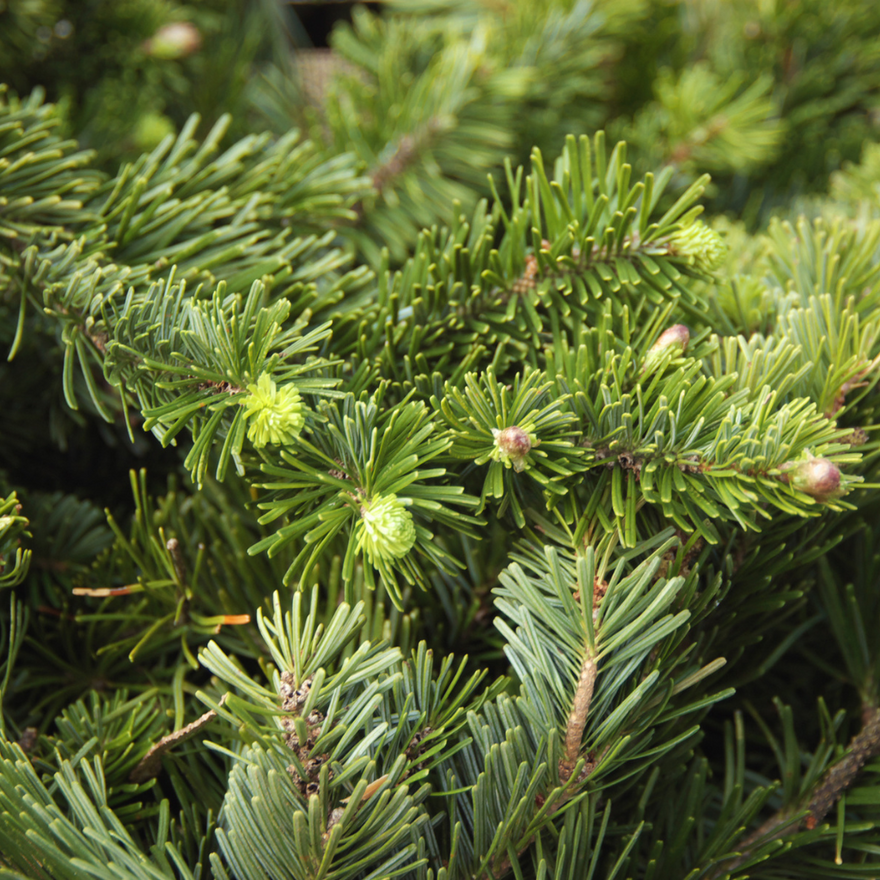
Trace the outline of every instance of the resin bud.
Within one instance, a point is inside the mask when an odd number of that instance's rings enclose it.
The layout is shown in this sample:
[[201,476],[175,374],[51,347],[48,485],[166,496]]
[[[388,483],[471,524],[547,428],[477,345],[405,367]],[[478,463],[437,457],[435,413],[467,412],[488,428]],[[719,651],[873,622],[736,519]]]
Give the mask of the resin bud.
[[688,328],[682,324],[677,324],[666,329],[649,349],[645,359],[643,370],[647,373],[653,372],[665,358],[675,358],[684,352],[689,344],[690,336]]
[[201,46],[202,39],[200,31],[190,22],[173,22],[163,26],[148,40],[143,45],[144,50],[152,57],[168,60],[175,60],[186,57],[198,51]]
[[784,473],[782,479],[794,488],[811,496],[818,501],[824,501],[832,499],[840,495],[842,491],[840,470],[834,463],[825,458],[809,456],[803,460],[785,463],[781,467]]
[[513,467],[516,472],[520,472],[525,468],[527,463],[526,459],[533,446],[533,437],[520,427],[514,425],[501,430],[493,428],[494,443],[495,447],[493,458],[501,461]]

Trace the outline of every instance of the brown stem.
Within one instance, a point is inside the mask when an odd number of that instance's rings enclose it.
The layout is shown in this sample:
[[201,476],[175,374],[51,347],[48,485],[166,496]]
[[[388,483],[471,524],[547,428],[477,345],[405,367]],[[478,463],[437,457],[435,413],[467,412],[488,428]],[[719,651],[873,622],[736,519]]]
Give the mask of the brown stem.
[[880,710],[872,708],[866,712],[861,731],[852,739],[848,753],[836,763],[830,767],[810,801],[808,809],[810,814],[805,821],[806,827],[813,828],[820,823],[845,790],[850,786],[864,765],[871,759],[880,753]]
[[[162,769],[161,756],[176,745],[189,739],[194,736],[217,716],[217,711],[210,710],[184,727],[161,738],[159,742],[153,745],[130,773],[129,780],[138,784],[146,782],[158,776]],[[219,701],[219,705],[223,706],[229,694],[224,694]]]
[[578,760],[585,727],[594,689],[597,672],[597,666],[592,653],[588,651],[583,662],[580,677],[572,705],[566,729],[565,750],[565,756],[560,763],[559,772],[560,782],[564,784],[570,779]]
[[[597,665],[592,652],[587,649],[583,662],[580,676],[566,727],[565,754],[559,764],[559,783],[564,786],[570,781],[579,759],[581,746],[597,675]],[[583,782],[599,761],[589,761],[574,784],[568,787],[553,804],[549,814],[554,813],[574,795],[578,784]],[[510,858],[506,855],[492,867],[491,876],[497,878],[504,876],[512,867]],[[530,837],[517,851],[518,855],[525,851],[533,842],[534,838]]]
[[436,134],[443,130],[444,126],[442,120],[436,116],[432,116],[423,125],[416,127],[413,131],[402,136],[398,141],[394,152],[392,156],[373,170],[371,177],[374,188],[380,193],[414,163],[425,149],[429,147]]
[[175,538],[171,538],[166,542],[166,546],[171,556],[174,569],[178,580],[179,586],[185,589],[187,585],[186,576],[186,567],[182,552],[180,548],[179,541]]
[[743,840],[739,848],[741,854],[735,859],[719,864],[713,872],[708,875],[709,880],[731,873],[750,858],[757,847],[804,827],[810,831],[817,827],[845,791],[853,782],[864,765],[880,753],[880,710],[872,706],[863,713],[863,729],[852,739],[846,754],[828,769],[815,789],[806,805],[808,815],[799,819],[795,818],[805,807],[784,807]]
[[703,146],[725,130],[728,124],[728,119],[722,113],[711,119],[699,136],[691,139],[682,141],[673,148],[666,164],[681,164],[689,159],[696,148]]

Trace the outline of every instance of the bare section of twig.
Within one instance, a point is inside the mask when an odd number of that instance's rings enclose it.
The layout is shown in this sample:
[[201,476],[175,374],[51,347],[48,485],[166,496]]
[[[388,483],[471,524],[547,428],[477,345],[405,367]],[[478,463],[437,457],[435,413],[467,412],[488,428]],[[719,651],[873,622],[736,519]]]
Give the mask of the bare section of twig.
[[873,708],[865,713],[862,730],[852,739],[848,752],[837,762],[830,767],[810,801],[808,809],[810,814],[805,821],[806,828],[813,828],[821,822],[843,793],[852,783],[864,765],[871,759],[880,753],[880,710]]
[[563,784],[569,780],[579,757],[584,732],[592,698],[597,674],[597,666],[592,653],[588,651],[584,659],[579,680],[566,728],[565,751],[565,756],[560,763],[559,772],[560,780]]
[[[801,827],[811,830],[817,827],[845,791],[853,782],[864,765],[875,756],[880,755],[880,711],[874,706],[864,712],[862,730],[851,740],[848,751],[839,760],[830,766],[813,791],[806,805],[784,808],[776,813],[743,840],[739,848],[740,855],[733,859],[721,863],[707,877],[711,880],[730,874],[747,861],[758,847],[783,836]],[[808,815],[802,815],[805,808]]]
[[[184,727],[162,738],[158,743],[154,744],[132,771],[129,778],[132,783],[142,783],[158,776],[161,771],[161,756],[175,746],[191,738],[210,722],[218,716],[215,710],[209,710],[197,719]],[[220,701],[220,705],[224,704],[228,695],[224,694]]]
[[[559,764],[559,782],[565,789],[553,804],[549,814],[551,815],[565,804],[576,793],[578,786],[583,783],[601,758],[594,761],[591,756],[577,779],[572,781],[573,773],[579,762],[582,742],[594,690],[598,670],[593,652],[587,647],[566,727],[565,746],[565,754]],[[512,866],[510,858],[505,855],[492,868],[492,876],[498,878],[502,877],[509,872]],[[533,837],[517,850],[519,855],[533,843]]]

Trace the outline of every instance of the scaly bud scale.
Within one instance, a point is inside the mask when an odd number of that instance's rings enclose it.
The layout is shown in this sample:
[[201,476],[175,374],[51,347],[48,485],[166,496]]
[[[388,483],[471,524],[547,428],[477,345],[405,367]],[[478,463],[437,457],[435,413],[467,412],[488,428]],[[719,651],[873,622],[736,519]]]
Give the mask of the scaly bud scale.
[[492,457],[496,460],[500,460],[513,467],[516,472],[520,472],[526,467],[528,455],[534,445],[538,445],[528,433],[518,426],[513,425],[502,430],[492,429],[495,443],[495,449]]
[[834,498],[841,494],[841,473],[838,467],[832,462],[824,458],[810,456],[800,461],[784,463],[780,468],[785,472],[782,479],[794,488],[811,496],[818,501],[826,501]]

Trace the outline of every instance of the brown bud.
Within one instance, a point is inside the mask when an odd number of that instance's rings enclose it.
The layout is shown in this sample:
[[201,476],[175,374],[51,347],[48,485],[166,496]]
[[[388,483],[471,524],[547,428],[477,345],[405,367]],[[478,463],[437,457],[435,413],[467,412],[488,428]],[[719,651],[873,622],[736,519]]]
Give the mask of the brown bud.
[[861,446],[866,444],[869,440],[869,435],[867,431],[862,428],[855,428],[852,432],[841,439],[841,443],[846,443],[852,446]]
[[686,349],[690,339],[689,329],[684,324],[677,324],[670,327],[663,332],[651,348],[651,351],[663,351],[673,346],[677,346],[682,352]]
[[202,39],[199,30],[189,22],[173,22],[163,26],[148,40],[143,44],[143,48],[146,53],[156,58],[172,60],[186,57],[198,51],[201,46]]
[[784,471],[782,479],[794,488],[807,494],[819,501],[829,500],[841,494],[841,474],[839,468],[829,460],[819,457],[811,457],[797,462],[788,462],[782,465],[780,469]]
[[510,462],[516,472],[521,472],[525,467],[525,459],[533,447],[528,433],[518,426],[511,426],[501,430],[493,429],[495,444],[499,457]]
[[643,370],[649,373],[656,369],[664,355],[668,352],[672,352],[673,356],[677,356],[685,351],[689,343],[690,335],[688,328],[682,324],[676,324],[666,329],[651,347],[646,356]]

